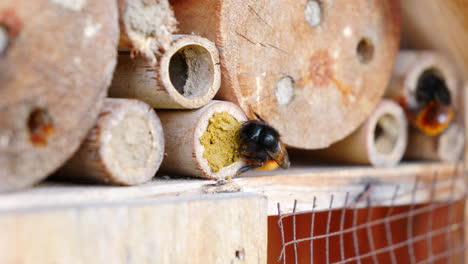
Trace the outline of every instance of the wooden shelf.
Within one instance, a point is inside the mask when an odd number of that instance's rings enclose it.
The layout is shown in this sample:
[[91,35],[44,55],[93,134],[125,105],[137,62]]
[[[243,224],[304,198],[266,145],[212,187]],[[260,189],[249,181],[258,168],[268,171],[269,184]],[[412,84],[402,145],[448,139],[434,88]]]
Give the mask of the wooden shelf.
[[[348,192],[348,204],[354,202],[368,188],[372,205],[389,205],[398,184],[398,198],[394,201],[395,205],[409,204],[413,200],[418,203],[427,202],[431,200],[460,199],[465,193],[465,186],[462,176],[458,178],[452,192],[453,181],[447,180],[452,176],[461,171],[461,165],[449,163],[407,163],[394,168],[376,168],[355,166],[341,167],[298,167],[287,170],[280,170],[265,172],[257,171],[231,181],[222,183],[213,181],[179,178],[160,177],[147,184],[134,187],[117,187],[94,185],[86,185],[55,183],[48,182],[31,189],[13,193],[0,195],[0,212],[37,208],[78,205],[86,203],[117,201],[126,201],[142,199],[233,192],[255,193],[265,195],[268,199],[268,215],[274,215],[278,213],[277,204],[280,203],[282,213],[292,212],[294,201],[297,200],[296,211],[311,210],[314,197],[316,198],[316,210],[329,209],[331,194],[335,198],[331,208],[343,207]],[[436,174],[438,183],[432,199],[430,185],[434,179]],[[413,198],[411,194],[417,178],[419,178],[417,195]],[[367,206],[366,198],[353,205],[359,207]]]
[[[52,186],[39,187],[41,196],[47,193],[58,202],[53,206],[42,206],[38,208],[16,209],[8,211],[0,210],[0,258],[3,263],[35,263],[39,264],[60,263],[82,263],[93,264],[104,263],[129,264],[152,263],[187,263],[188,258],[193,264],[216,263],[266,263],[267,251],[267,220],[266,211],[267,205],[265,197],[259,195],[242,193],[211,195],[188,195],[183,197],[151,198],[128,201],[83,203],[73,205],[59,206],[62,195],[52,195],[57,190]],[[84,199],[93,200],[86,196],[87,190],[81,193]],[[58,188],[65,192],[67,188]]]

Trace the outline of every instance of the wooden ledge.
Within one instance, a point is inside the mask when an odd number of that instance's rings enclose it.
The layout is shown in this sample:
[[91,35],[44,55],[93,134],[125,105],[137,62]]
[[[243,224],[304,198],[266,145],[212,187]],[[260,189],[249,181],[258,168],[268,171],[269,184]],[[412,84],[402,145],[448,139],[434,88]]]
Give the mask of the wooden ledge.
[[[292,212],[295,200],[297,201],[296,211],[311,211],[314,198],[316,198],[316,211],[330,208],[330,199],[333,194],[334,201],[331,207],[338,208],[343,206],[348,194],[348,206],[366,207],[369,196],[371,205],[390,205],[396,189],[398,187],[397,198],[393,201],[394,205],[408,204],[412,201],[419,203],[434,201],[444,201],[450,199],[461,199],[465,194],[465,184],[462,177],[451,180],[454,175],[461,175],[463,165],[451,163],[407,163],[394,168],[377,168],[356,166],[336,167],[298,167],[287,170],[281,170],[266,172],[254,172],[228,182],[220,182],[183,178],[170,179],[166,176],[156,179],[145,185],[129,187],[122,187],[95,185],[85,185],[58,183],[45,183],[31,189],[14,193],[0,195],[0,213],[13,210],[55,206],[65,206],[86,203],[117,201],[125,201],[149,198],[168,197],[173,197],[185,195],[210,194],[233,192],[242,192],[263,194],[268,198],[268,215],[274,215],[278,214],[277,203],[281,205],[282,213]],[[412,196],[417,178],[418,191]],[[431,189],[433,180],[437,181],[436,188]]]

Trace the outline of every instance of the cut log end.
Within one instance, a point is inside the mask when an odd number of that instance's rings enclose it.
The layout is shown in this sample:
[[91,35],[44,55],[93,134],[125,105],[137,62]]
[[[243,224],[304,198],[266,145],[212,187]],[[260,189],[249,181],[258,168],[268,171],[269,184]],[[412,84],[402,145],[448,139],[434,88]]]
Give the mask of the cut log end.
[[245,6],[234,0],[213,1],[209,0],[174,1],[172,2],[181,33],[188,34],[194,33],[215,42],[220,50],[222,69],[222,86],[216,96],[220,99],[237,103],[249,116],[252,109],[280,133],[284,144],[293,148],[310,149],[325,148],[349,135],[361,125],[379,101],[389,80],[399,41],[399,14],[397,1],[387,0],[370,5],[364,0],[342,1],[337,2],[313,0],[299,1],[254,1]]
[[[106,92],[111,80],[116,61],[118,36],[118,12],[116,0],[84,1],[59,1],[39,0],[26,3],[12,0],[0,1],[0,76],[0,145],[0,192],[17,190],[31,186],[39,182],[58,169],[77,149],[89,130],[93,125],[105,98]],[[52,47],[45,52],[43,47]]]

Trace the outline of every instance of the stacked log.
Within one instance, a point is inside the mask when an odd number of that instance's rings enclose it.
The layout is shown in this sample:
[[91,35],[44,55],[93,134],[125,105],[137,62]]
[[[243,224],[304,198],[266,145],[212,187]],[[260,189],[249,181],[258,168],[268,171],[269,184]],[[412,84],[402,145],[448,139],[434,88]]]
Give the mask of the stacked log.
[[313,149],[326,147],[348,135],[364,122],[379,101],[390,78],[393,64],[398,47],[400,31],[398,1],[370,1],[364,0],[342,1],[251,1],[241,4],[233,0],[171,0],[181,34],[194,33],[215,42],[220,51],[222,76],[222,84],[217,98],[237,103],[252,119],[251,109],[278,130],[289,147]]
[[114,0],[90,1],[39,0],[35,1],[20,1],[8,0],[0,2],[0,84],[0,175],[0,192],[15,190],[30,186],[40,181],[59,167],[75,152],[93,124],[101,107],[111,80],[117,54],[116,49],[118,38],[117,6]]

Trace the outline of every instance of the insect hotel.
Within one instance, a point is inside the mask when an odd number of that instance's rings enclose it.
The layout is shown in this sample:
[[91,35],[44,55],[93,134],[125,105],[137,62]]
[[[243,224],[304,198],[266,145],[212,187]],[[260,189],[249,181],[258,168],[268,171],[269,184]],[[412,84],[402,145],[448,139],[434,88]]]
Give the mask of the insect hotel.
[[2,0],[0,6],[0,263],[271,263],[468,263],[466,222],[466,133],[468,54],[468,7],[462,0],[282,0],[216,0],[44,0],[26,1]]

